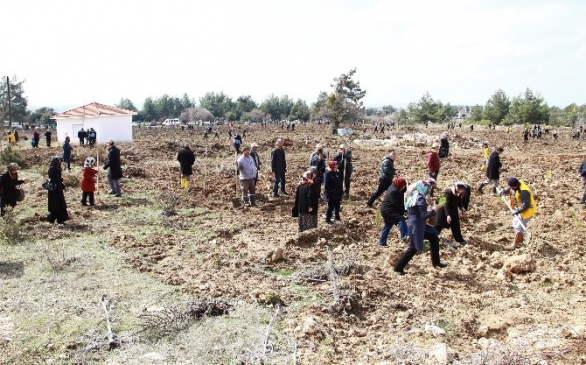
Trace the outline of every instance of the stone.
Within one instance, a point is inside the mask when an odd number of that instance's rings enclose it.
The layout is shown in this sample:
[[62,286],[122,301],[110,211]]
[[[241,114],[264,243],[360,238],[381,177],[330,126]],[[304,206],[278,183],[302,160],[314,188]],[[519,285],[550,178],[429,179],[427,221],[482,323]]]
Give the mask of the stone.
[[435,360],[435,363],[440,364],[446,364],[450,362],[451,361],[451,357],[448,351],[448,347],[447,344],[443,343],[439,343],[434,345],[430,348],[428,355],[429,358]]
[[431,335],[435,337],[441,336],[445,336],[446,334],[445,330],[440,327],[430,324],[426,323],[424,329],[426,334]]
[[276,262],[284,259],[284,249],[279,247],[280,248],[275,249],[273,253],[272,254],[271,260],[272,262]]
[[512,256],[506,260],[502,268],[498,271],[497,277],[502,280],[511,281],[513,274],[519,274],[531,272],[535,271],[536,267],[536,263],[530,254],[524,254],[522,255]]

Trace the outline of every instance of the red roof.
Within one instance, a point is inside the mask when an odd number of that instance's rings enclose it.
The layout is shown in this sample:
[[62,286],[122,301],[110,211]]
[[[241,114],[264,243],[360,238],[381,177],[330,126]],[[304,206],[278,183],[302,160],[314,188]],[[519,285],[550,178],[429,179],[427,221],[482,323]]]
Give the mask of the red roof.
[[94,102],[89,104],[57,114],[52,118],[61,118],[90,117],[101,116],[132,115],[136,115],[136,112],[123,109]]

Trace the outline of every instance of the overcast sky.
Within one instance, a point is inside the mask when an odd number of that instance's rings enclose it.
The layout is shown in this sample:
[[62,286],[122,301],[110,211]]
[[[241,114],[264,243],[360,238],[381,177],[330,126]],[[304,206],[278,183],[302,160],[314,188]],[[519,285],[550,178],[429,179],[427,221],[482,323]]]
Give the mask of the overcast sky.
[[158,98],[165,94],[180,97],[185,93],[197,100],[207,92],[223,92],[234,99],[249,94],[258,104],[271,94],[314,102],[321,90],[329,92],[334,78],[357,67],[355,78],[367,92],[363,104],[374,107],[389,105],[400,107],[418,100],[428,91],[434,99],[454,105],[483,105],[500,88],[510,97],[519,95],[528,88],[542,96],[548,104],[564,107],[571,103],[586,104],[586,0],[488,0],[484,1],[446,0],[413,1],[397,0],[209,0],[205,1],[63,0],[2,1],[2,39],[0,57],[0,75],[25,80],[24,89],[31,108],[50,106],[59,111],[93,102],[113,105],[128,97],[140,110],[146,97]]

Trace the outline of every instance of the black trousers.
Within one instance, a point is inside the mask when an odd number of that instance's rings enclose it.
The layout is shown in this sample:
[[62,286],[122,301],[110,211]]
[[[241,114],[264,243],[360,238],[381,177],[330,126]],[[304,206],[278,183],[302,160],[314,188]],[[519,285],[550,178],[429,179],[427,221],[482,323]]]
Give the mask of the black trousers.
[[376,199],[386,192],[386,191],[391,185],[393,180],[379,179],[379,182],[377,190],[375,191],[369,199],[367,203],[368,205],[372,205]]
[[451,224],[448,224],[446,215],[443,209],[440,209],[437,214],[436,219],[437,224],[435,226],[436,229],[440,234],[443,228],[450,228],[453,236],[454,240],[459,243],[464,242],[464,239],[461,232],[460,222],[458,213],[451,215],[452,220]]
[[[431,260],[434,266],[440,264],[439,245],[439,237],[435,234],[425,232],[424,237],[430,242]],[[399,272],[404,270],[405,267],[415,255],[418,250],[410,246],[395,266],[394,270]]]
[[82,192],[82,201],[81,201],[83,205],[86,205],[87,203],[88,197],[89,199],[89,205],[94,205],[94,192]]

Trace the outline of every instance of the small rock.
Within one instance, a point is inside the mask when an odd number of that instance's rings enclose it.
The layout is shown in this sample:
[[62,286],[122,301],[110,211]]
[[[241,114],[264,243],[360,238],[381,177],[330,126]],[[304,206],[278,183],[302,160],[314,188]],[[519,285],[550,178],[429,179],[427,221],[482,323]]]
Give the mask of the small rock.
[[276,262],[284,259],[284,252],[283,248],[278,247],[272,254],[271,262]]
[[445,336],[446,334],[445,330],[440,327],[426,323],[425,326],[425,333],[429,335],[430,334],[434,336],[435,337],[441,336]]
[[434,359],[435,359],[436,363],[441,364],[446,364],[451,361],[450,354],[449,356],[448,350],[448,346],[444,343],[439,343],[432,346],[428,354],[429,358]]

